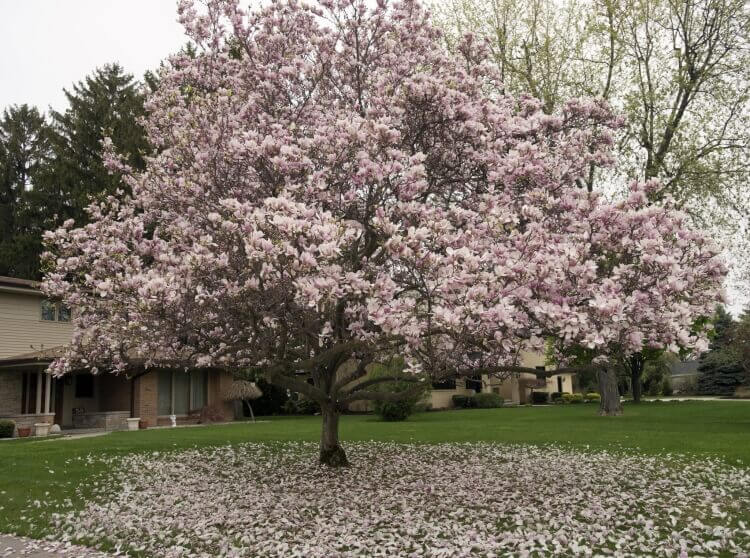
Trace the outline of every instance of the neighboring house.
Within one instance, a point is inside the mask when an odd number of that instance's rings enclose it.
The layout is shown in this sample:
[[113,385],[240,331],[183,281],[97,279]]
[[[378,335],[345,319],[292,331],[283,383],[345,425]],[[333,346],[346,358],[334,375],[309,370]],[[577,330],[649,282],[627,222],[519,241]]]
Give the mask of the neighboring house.
[[[440,382],[433,383],[432,388],[425,396],[421,403],[428,405],[432,409],[446,409],[454,407],[453,396],[458,395],[472,395],[476,393],[495,393],[501,396],[506,404],[524,404],[531,401],[531,395],[532,391],[551,393],[558,392],[564,392],[573,393],[573,373],[565,373],[542,378],[538,378],[536,374],[528,373],[521,373],[502,380],[486,375],[478,376],[474,378],[450,378]],[[527,368],[535,368],[541,372],[545,371],[544,356],[538,353],[526,352],[521,355],[520,366]],[[371,411],[374,406],[370,401],[357,401],[349,404],[348,409],[355,412],[364,412]],[[354,362],[350,362],[348,366],[354,366]]]
[[699,373],[698,368],[699,364],[699,360],[689,360],[670,363],[669,367],[670,371],[671,386],[675,392],[679,392],[695,388]]
[[176,415],[179,422],[195,422],[206,405],[214,408],[213,415],[219,414],[229,419],[234,416],[233,405],[222,398],[234,379],[229,373],[214,369],[185,371],[165,369],[135,370],[128,374],[90,374],[83,369],[56,379],[44,370],[61,352],[72,336],[72,317],[76,310],[46,300],[37,282],[4,277],[0,277],[0,418],[12,418],[18,426],[31,426],[36,423],[54,423],[64,427],[93,427],[111,429],[125,428],[126,418],[138,417],[148,426],[168,424],[170,415]]
[[[573,373],[568,373],[556,375],[545,378],[537,378],[536,374],[522,373],[503,380],[485,375],[474,378],[461,378],[434,384],[427,401],[433,409],[441,409],[453,407],[452,396],[457,395],[468,395],[481,392],[495,393],[501,396],[507,404],[524,404],[531,401],[531,391],[551,393],[558,392],[564,392],[573,393]],[[545,362],[543,354],[524,352],[521,358],[520,366],[545,371]]]

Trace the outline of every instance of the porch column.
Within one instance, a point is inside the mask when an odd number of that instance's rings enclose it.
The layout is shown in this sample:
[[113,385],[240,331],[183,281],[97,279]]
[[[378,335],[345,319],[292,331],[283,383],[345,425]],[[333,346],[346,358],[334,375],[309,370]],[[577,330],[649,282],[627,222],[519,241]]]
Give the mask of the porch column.
[[45,413],[48,414],[51,412],[51,391],[52,375],[47,372],[45,380]]
[[42,399],[42,384],[43,380],[41,372],[38,372],[37,375],[36,398],[36,414],[41,414],[42,409],[41,405]]

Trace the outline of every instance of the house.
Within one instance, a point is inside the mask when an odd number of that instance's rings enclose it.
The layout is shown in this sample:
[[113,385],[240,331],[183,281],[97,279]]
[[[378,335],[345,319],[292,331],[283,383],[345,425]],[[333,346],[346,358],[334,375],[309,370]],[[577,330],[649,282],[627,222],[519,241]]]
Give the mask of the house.
[[698,379],[699,373],[698,368],[699,364],[699,360],[687,360],[670,363],[669,366],[671,386],[675,392],[694,391]]
[[25,427],[40,423],[57,424],[64,428],[93,428],[120,429],[126,426],[126,418],[137,417],[147,426],[170,424],[170,415],[176,415],[178,422],[197,421],[203,408],[213,407],[213,414],[233,418],[233,405],[222,398],[233,381],[232,375],[222,370],[204,369],[188,371],[167,369],[134,369],[126,374],[91,374],[83,369],[56,379],[45,370],[72,337],[72,320],[75,310],[45,298],[37,282],[0,276],[0,418],[12,418],[18,427]]
[[[573,393],[573,373],[566,373],[549,376],[545,378],[538,378],[536,374],[528,373],[521,373],[502,380],[486,375],[482,375],[475,378],[460,378],[434,383],[427,401],[433,409],[441,409],[453,407],[453,395],[469,395],[482,392],[495,393],[501,396],[507,404],[524,404],[531,401],[531,391],[550,393],[559,392]],[[524,352],[521,356],[520,366],[527,368],[535,368],[541,372],[545,372],[545,360],[543,354],[530,352]]]

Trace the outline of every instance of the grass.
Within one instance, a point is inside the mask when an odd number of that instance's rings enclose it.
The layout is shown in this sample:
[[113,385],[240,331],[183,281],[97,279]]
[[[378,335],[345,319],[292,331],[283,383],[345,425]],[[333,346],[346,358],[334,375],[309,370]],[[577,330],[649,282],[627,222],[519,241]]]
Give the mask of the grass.
[[[344,442],[369,440],[428,443],[474,441],[541,444],[567,444],[590,451],[612,450],[654,454],[666,452],[688,454],[700,458],[718,458],[734,465],[750,467],[750,401],[654,403],[626,406],[624,417],[598,418],[594,405],[577,405],[464,410],[418,414],[402,423],[382,422],[370,415],[344,417],[341,422],[341,437]],[[255,424],[239,423],[215,426],[113,433],[105,436],[67,440],[21,440],[0,442],[0,531],[39,537],[45,533],[44,512],[61,509],[65,500],[70,498],[72,508],[79,508],[84,503],[76,498],[76,489],[89,484],[93,476],[102,472],[99,465],[86,463],[89,454],[123,455],[135,452],[165,451],[255,441],[318,440],[320,429],[320,417],[271,417]]]

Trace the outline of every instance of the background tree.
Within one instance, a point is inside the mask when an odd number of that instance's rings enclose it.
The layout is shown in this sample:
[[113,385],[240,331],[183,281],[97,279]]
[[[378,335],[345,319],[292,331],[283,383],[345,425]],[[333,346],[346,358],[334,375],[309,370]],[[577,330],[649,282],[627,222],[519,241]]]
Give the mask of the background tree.
[[734,354],[736,359],[741,365],[745,373],[745,377],[743,383],[750,386],[750,312],[746,309],[742,314],[733,329],[733,335],[731,345],[731,349]]
[[36,190],[48,174],[47,168],[52,158],[50,127],[41,113],[26,104],[5,109],[0,120],[0,275],[34,279],[38,278],[39,257],[42,251],[43,215],[44,207],[40,206]]
[[[617,142],[618,164],[612,169],[598,170],[594,165],[580,183],[588,188],[619,194],[630,179],[660,178],[662,186],[651,194],[656,201],[669,193],[700,227],[710,227],[718,238],[732,239],[732,284],[742,292],[746,291],[748,236],[745,228],[750,202],[746,187],[750,173],[750,137],[746,133],[750,117],[750,6],[745,0],[629,0],[624,2],[608,0],[479,0],[447,0],[434,3],[437,22],[446,32],[448,44],[454,49],[461,35],[468,32],[485,39],[502,72],[502,87],[515,93],[528,92],[541,100],[544,110],[550,114],[566,99],[581,96],[602,97],[627,116]],[[649,354],[643,353],[622,364],[630,371],[636,400],[640,393],[640,379]]]
[[45,193],[55,209],[56,226],[71,218],[80,224],[87,222],[88,216],[85,209],[92,201],[103,199],[126,187],[119,176],[110,173],[103,161],[103,141],[106,136],[134,169],[143,169],[145,165],[144,155],[148,147],[140,120],[145,115],[143,87],[118,64],[106,64],[73,86],[72,91],[64,90],[69,106],[64,112],[52,112],[55,158],[53,172],[54,176]]
[[92,200],[101,199],[124,187],[120,178],[110,174],[103,164],[103,138],[107,136],[135,168],[144,168],[143,155],[147,148],[144,131],[138,121],[145,113],[141,86],[116,63],[99,69],[74,86],[73,91],[65,93],[70,106],[64,113],[52,112],[51,123],[36,109],[26,105],[11,107],[5,111],[0,126],[0,194],[2,201],[0,208],[0,274],[31,279],[41,279],[40,260],[43,233],[61,226],[64,221],[71,218],[81,225],[88,221],[85,209]]
[[715,334],[711,342],[710,351],[701,356],[698,368],[699,373],[697,385],[698,394],[709,395],[733,395],[737,386],[742,384],[745,376],[743,368],[737,353],[733,348],[736,323],[722,305],[716,308],[716,314],[714,322]]

